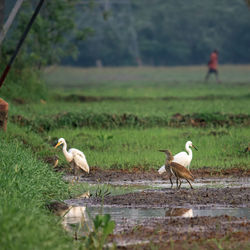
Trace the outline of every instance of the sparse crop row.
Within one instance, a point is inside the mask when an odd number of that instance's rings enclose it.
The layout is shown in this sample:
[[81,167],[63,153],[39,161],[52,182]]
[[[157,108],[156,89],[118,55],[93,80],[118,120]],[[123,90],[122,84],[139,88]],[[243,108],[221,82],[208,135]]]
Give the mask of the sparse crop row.
[[162,127],[166,126],[173,127],[191,126],[196,127],[219,126],[233,126],[238,125],[245,126],[250,125],[250,115],[240,114],[231,114],[211,113],[195,113],[191,115],[182,115],[178,113],[170,117],[166,116],[140,116],[133,114],[113,114],[105,113],[99,114],[88,112],[84,113],[74,112],[66,112],[34,119],[30,119],[20,115],[11,115],[11,121],[17,124],[30,127],[32,130],[42,132],[60,128],[72,128],[83,127],[102,128],[109,129],[127,127],[139,128]]

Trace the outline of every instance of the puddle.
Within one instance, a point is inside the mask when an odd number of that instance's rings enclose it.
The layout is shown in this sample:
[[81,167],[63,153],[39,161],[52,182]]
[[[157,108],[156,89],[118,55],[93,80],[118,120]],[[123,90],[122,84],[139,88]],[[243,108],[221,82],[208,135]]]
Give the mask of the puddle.
[[89,219],[88,214],[86,211],[86,207],[84,206],[70,206],[69,209],[63,211],[62,215],[61,213],[62,219],[62,225],[65,230],[71,233],[74,233],[79,231],[80,230],[84,235],[84,232],[89,232],[92,226]]
[[[192,184],[193,188],[206,187],[250,187],[250,178],[234,178],[230,179],[226,178],[208,178],[204,179],[196,179]],[[119,181],[109,182],[109,184],[116,185],[135,185],[150,186],[153,188],[171,188],[171,184],[170,184],[169,180],[153,180],[155,181],[149,180],[139,180],[137,181]],[[184,180],[182,184],[182,187],[188,188],[190,187],[188,183]],[[175,188],[176,184],[174,183],[173,187]]]
[[[115,186],[119,186],[123,189],[136,186],[136,190],[124,194],[104,196],[104,198],[96,197],[88,192],[76,198],[64,201],[73,208],[65,217],[62,223],[65,229],[74,235],[83,235],[90,231],[92,227],[90,218],[94,218],[98,214],[110,214],[112,219],[116,224],[112,241],[116,242],[117,246],[121,246],[126,247],[140,244],[145,245],[153,241],[157,242],[161,241],[165,242],[170,239],[179,240],[181,239],[186,240],[187,234],[190,239],[194,238],[211,237],[215,237],[218,232],[225,237],[228,232],[240,232],[246,235],[250,230],[250,177],[237,177],[221,178],[215,177],[197,178],[193,184],[194,190],[190,189],[188,184],[184,181],[180,190],[172,189],[169,180],[157,179],[152,180],[148,179],[114,179],[100,182],[83,177],[79,180],[85,182],[91,185],[102,184],[107,184]],[[65,179],[69,181],[73,178],[68,175]],[[161,234],[156,234],[156,232],[161,231]]]
[[[178,216],[183,217],[187,217],[210,216],[216,216],[225,215],[239,217],[245,217],[250,220],[250,209],[248,208],[206,208],[200,209],[190,208],[171,208],[167,209],[159,208],[149,208],[151,209],[143,208],[109,207],[103,207],[103,214],[110,214],[113,220],[114,220],[118,223],[122,222],[124,219],[133,220],[139,220],[152,218],[159,217],[174,217]],[[97,215],[100,211],[100,207],[90,207],[89,210],[91,215],[93,216]]]
[[200,209],[196,208],[150,208],[151,209],[143,208],[112,207],[89,207],[87,208],[83,206],[75,207],[73,206],[65,216],[62,223],[65,229],[70,232],[75,232],[79,227],[81,232],[91,229],[90,217],[94,218],[97,215],[101,213],[106,214],[110,214],[112,219],[116,222],[116,226],[115,233],[122,231],[127,228],[130,227],[130,228],[142,223],[147,220],[153,219],[168,218],[172,217],[187,218],[210,216],[213,217],[225,215],[236,217],[240,217],[250,219],[250,208],[204,208]]

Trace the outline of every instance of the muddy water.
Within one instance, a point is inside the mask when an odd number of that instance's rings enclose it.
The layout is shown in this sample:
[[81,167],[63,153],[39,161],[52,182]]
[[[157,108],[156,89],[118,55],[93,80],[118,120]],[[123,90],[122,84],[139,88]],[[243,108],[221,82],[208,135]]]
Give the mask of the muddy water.
[[[116,221],[116,226],[113,238],[113,242],[122,247],[127,248],[137,244],[146,244],[153,241],[162,243],[162,237],[155,233],[155,229],[160,230],[165,237],[164,239],[171,237],[172,240],[178,239],[195,238],[223,237],[230,233],[240,232],[243,238],[250,239],[246,236],[250,233],[250,177],[242,177],[224,178],[198,178],[193,185],[195,190],[191,190],[187,184],[184,184],[180,190],[170,189],[170,185],[168,180],[148,180],[134,179],[133,181],[125,179],[114,179],[104,182],[112,185],[125,186],[138,186],[138,190],[134,192],[121,195],[112,196],[108,196],[103,199],[94,197],[87,198],[78,198],[64,201],[69,205],[74,207],[75,211],[65,217],[63,224],[67,231],[74,232],[76,227],[81,228],[91,228],[91,221],[89,218],[101,213],[105,213],[110,214],[112,219]],[[83,178],[82,180],[95,185],[97,182]],[[136,227],[138,231],[134,231]],[[172,236],[174,232],[176,236]]]
[[143,208],[137,208],[115,207],[108,207],[106,206],[102,208],[98,207],[93,207],[75,206],[66,216],[63,222],[65,226],[82,222],[83,220],[88,221],[90,217],[96,217],[94,216],[101,213],[106,214],[110,214],[112,219],[116,222],[117,227],[117,231],[122,231],[124,226],[126,227],[126,224],[135,225],[139,224],[145,220],[160,218],[171,217],[177,217],[190,218],[204,216],[210,216],[212,217],[224,215],[250,219],[250,208],[209,208],[205,209],[191,208],[149,208],[151,209]]
[[[250,187],[250,178],[232,178],[228,179],[224,178],[208,178],[204,179],[197,179],[192,185],[194,188],[205,187]],[[152,180],[154,181],[148,180],[139,180],[135,181],[119,181],[103,182],[107,184],[118,185],[127,185],[125,186],[131,185],[135,185],[148,186],[152,188],[168,188],[172,187],[168,180]],[[183,182],[182,187],[185,188],[190,188],[189,184],[184,181]],[[90,182],[94,184],[96,182]],[[173,186],[174,188],[175,186],[175,182]]]
[[[196,188],[193,190],[184,186],[181,190],[170,189],[170,185],[158,182],[143,181],[133,182],[129,185],[139,185],[139,190],[128,194],[104,197],[104,200],[97,198],[90,198],[82,197],[64,201],[69,205],[75,207],[76,211],[84,211],[84,214],[78,213],[67,215],[65,223],[78,223],[84,217],[86,220],[87,214],[92,217],[100,213],[106,213],[111,215],[112,219],[116,221],[117,226],[116,231],[124,231],[128,226],[140,224],[145,220],[153,220],[161,218],[172,217],[189,218],[210,216],[213,217],[224,215],[238,217],[243,217],[250,220],[250,195],[247,180],[249,178],[231,179],[214,179],[210,178],[197,183]],[[121,186],[125,185],[128,186],[129,182],[123,182]],[[113,185],[121,184],[121,182],[112,182]],[[146,185],[152,184],[151,189]],[[163,186],[165,188],[159,188]]]
[[[220,188],[221,187],[245,187],[250,188],[250,178],[248,177],[236,177],[222,178],[217,177],[213,178],[197,178],[192,184],[193,188],[206,187],[216,187]],[[168,179],[164,180],[159,179],[157,180],[139,180],[141,179],[133,180],[119,180],[102,181],[101,184],[107,184],[123,186],[135,185],[138,186],[147,186],[151,188],[168,188],[172,187]],[[86,178],[80,178],[80,182],[83,182],[93,184],[100,184],[100,182],[94,180],[90,180]],[[65,180],[69,181],[73,181],[74,177],[69,175],[64,177]],[[183,181],[182,187],[190,188],[189,184],[185,181]],[[174,182],[174,186],[175,188],[175,184]]]
[[[112,219],[113,219],[117,222],[124,218],[130,220],[139,220],[152,218],[159,217],[174,217],[178,216],[183,217],[187,217],[192,218],[190,217],[205,216],[217,216],[224,215],[240,217],[245,217],[250,219],[250,208],[211,208],[207,209],[183,208],[167,208],[169,209],[153,208],[148,209],[142,208],[128,208],[108,207],[104,207],[103,212],[111,215]],[[91,207],[89,210],[91,215],[95,215],[99,213],[100,209],[96,207]]]

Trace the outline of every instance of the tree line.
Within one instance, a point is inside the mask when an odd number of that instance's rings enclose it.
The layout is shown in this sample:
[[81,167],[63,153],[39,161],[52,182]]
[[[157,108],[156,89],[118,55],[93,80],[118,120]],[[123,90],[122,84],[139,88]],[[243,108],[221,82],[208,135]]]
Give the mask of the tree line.
[[222,0],[218,1],[214,0],[207,1],[193,0],[186,1],[178,0],[158,0],[152,1],[146,0],[134,1],[130,0],[125,4],[115,4],[110,3],[108,11],[110,16],[107,20],[102,20],[102,6],[97,6],[92,12],[88,12],[83,15],[81,21],[83,25],[90,26],[94,31],[94,35],[90,37],[80,45],[79,49],[80,53],[76,61],[68,59],[63,61],[66,64],[70,64],[82,66],[93,66],[98,59],[105,65],[135,65],[139,63],[147,65],[179,65],[202,64],[207,63],[210,52],[215,48],[219,50],[221,63],[250,63],[250,13],[245,1],[241,0]]
[[[177,0],[122,0],[118,1],[110,0],[54,0],[46,2],[27,39],[18,60],[19,66],[32,65],[38,68],[56,63],[60,63],[81,66],[95,66],[96,64],[106,66],[141,65],[177,65],[206,64],[210,53],[215,48],[219,50],[221,63],[250,63],[250,12],[247,6],[248,0],[212,0],[208,1],[192,0],[187,1]],[[37,1],[28,0],[25,1],[19,14],[1,49],[1,61],[8,58],[29,19]],[[7,1],[7,5],[11,6],[15,1]]]

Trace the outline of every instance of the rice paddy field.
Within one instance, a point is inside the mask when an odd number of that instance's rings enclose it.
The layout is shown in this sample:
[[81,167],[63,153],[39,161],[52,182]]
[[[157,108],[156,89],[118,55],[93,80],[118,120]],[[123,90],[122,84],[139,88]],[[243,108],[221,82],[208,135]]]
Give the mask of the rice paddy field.
[[[220,170],[226,168],[240,167],[245,169],[249,168],[249,154],[243,152],[249,146],[250,132],[249,128],[250,114],[250,66],[221,66],[220,72],[221,84],[216,83],[212,77],[209,82],[204,83],[205,67],[191,67],[154,68],[150,67],[134,68],[92,68],[88,69],[61,67],[47,69],[44,78],[49,88],[50,95],[48,100],[33,104],[11,105],[10,120],[16,124],[26,125],[28,130],[35,133],[39,132],[44,145],[43,154],[46,149],[49,157],[51,153],[49,148],[59,137],[64,137],[70,146],[82,149],[88,157],[90,165],[106,168],[118,168],[127,169],[139,166],[143,169],[157,169],[163,160],[157,149],[168,148],[174,153],[184,150],[185,142],[190,139],[200,150],[195,153],[191,168],[200,168],[206,166]],[[57,152],[63,163],[65,158],[58,152]]]
[[[22,99],[16,99],[9,102],[9,117],[7,133],[1,133],[1,140],[5,142],[2,152],[2,173],[8,171],[8,179],[2,174],[2,190],[16,190],[10,195],[7,191],[2,192],[1,199],[17,204],[9,213],[9,217],[13,217],[19,203],[23,202],[22,211],[28,218],[23,225],[26,239],[22,241],[23,235],[17,236],[17,243],[24,249],[44,249],[45,245],[49,249],[74,249],[90,249],[86,240],[81,241],[72,224],[78,224],[82,217],[74,222],[67,222],[67,234],[60,226],[61,220],[57,225],[49,221],[58,221],[43,205],[52,200],[63,200],[68,204],[82,209],[88,207],[95,213],[95,209],[102,207],[116,222],[115,232],[108,237],[109,247],[115,244],[118,249],[227,249],[248,249],[250,226],[249,214],[250,134],[250,65],[222,65],[219,69],[221,83],[217,83],[213,77],[205,83],[206,66],[175,67],[77,68],[56,66],[45,69],[42,77],[48,88],[48,95],[46,99],[31,103]],[[157,171],[165,163],[165,157],[158,149],[169,149],[174,154],[185,150],[185,144],[190,139],[199,151],[193,150],[193,158],[190,169],[195,176],[194,191],[185,185],[181,190],[170,189],[167,176],[160,176]],[[84,152],[90,167],[90,174],[82,174],[79,184],[71,184],[73,178],[71,169],[60,148],[53,148],[61,136],[66,139],[69,148],[74,147]],[[45,237],[43,244],[39,245],[40,237],[33,238],[33,243],[28,241],[30,224]],[[17,249],[17,245],[12,247],[13,235],[0,238],[6,249]],[[47,228],[41,226],[41,220],[36,224],[35,219],[40,212],[46,226],[53,228],[52,232],[46,235]],[[212,218],[200,214],[201,209],[208,212],[220,208],[221,213],[211,213]],[[14,228],[14,222],[10,224],[6,223],[7,227],[0,226],[2,232]],[[88,191],[92,194],[89,199],[79,197],[79,195]],[[36,206],[30,207],[35,213],[30,218],[28,206],[31,202]],[[7,213],[10,206],[6,205],[0,212]],[[58,165],[54,167],[55,159],[58,159]],[[177,217],[170,217],[177,212]],[[195,231],[189,228],[200,229]],[[8,158],[4,157],[8,153]]]

